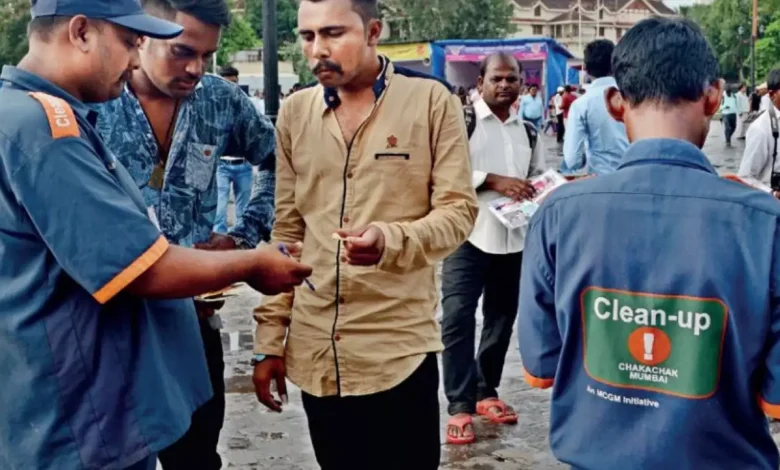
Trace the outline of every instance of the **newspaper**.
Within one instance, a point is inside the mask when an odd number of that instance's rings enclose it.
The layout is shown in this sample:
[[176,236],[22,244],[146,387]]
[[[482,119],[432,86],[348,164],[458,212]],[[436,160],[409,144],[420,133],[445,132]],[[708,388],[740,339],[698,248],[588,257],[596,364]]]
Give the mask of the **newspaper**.
[[531,183],[536,190],[536,196],[530,200],[517,201],[508,197],[500,197],[488,202],[488,207],[490,210],[504,226],[511,230],[519,229],[527,226],[531,218],[545,198],[555,189],[568,182],[564,176],[555,170],[549,170],[539,176],[531,179]]

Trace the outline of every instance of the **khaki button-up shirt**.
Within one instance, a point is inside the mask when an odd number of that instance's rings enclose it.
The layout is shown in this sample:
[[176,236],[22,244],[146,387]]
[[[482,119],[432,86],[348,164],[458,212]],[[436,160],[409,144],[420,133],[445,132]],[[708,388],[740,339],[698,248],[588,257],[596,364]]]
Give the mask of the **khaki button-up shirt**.
[[[307,393],[317,396],[372,394],[395,387],[411,375],[428,353],[441,351],[440,329],[435,317],[438,299],[435,265],[464,242],[473,228],[478,208],[471,178],[467,137],[461,105],[457,97],[434,79],[409,76],[387,64],[374,89],[378,99],[373,112],[359,130],[350,146],[345,142],[333,110],[340,104],[336,92],[318,86],[298,92],[284,102],[277,124],[276,219],[272,235],[273,242],[303,242],[302,262],[315,267],[311,279],[317,291],[301,286],[295,293],[266,298],[256,312],[257,328],[255,353],[285,357],[289,379]],[[356,229],[373,224],[385,235],[385,250],[377,267],[357,267],[344,263],[344,247],[332,236],[338,229]]]

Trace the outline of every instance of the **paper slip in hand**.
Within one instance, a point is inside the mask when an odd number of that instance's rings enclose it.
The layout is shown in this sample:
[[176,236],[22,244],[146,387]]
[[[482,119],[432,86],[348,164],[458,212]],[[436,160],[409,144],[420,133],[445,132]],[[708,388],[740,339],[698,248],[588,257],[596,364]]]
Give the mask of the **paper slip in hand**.
[[347,237],[343,237],[337,233],[333,233],[332,236],[333,239],[338,241],[342,241],[344,242],[348,241],[348,239]]
[[244,285],[243,283],[239,283],[227,287],[220,290],[206,293],[196,296],[196,300],[203,301],[213,301],[222,300],[229,297],[234,297],[238,295],[235,291]]

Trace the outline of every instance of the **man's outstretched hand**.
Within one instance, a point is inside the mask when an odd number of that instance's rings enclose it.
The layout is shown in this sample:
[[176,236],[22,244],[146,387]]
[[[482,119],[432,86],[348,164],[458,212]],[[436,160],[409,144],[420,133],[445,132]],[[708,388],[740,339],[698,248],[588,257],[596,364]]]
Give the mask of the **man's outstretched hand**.
[[[295,259],[286,256],[273,246],[264,246],[251,252],[256,259],[256,264],[251,275],[246,280],[247,284],[254,289],[266,295],[274,295],[291,291],[296,287],[302,284],[306,278],[312,274],[312,268],[299,262]],[[295,245],[286,245],[294,249]]]
[[346,262],[351,265],[360,266],[372,266],[378,264],[384,252],[385,246],[385,238],[383,232],[375,226],[370,226],[354,231],[345,231],[341,230],[336,232],[339,238],[344,242]]
[[[269,409],[276,412],[282,412],[282,404],[287,404],[288,400],[285,380],[286,374],[286,368],[284,359],[280,357],[269,356],[254,365],[253,381],[257,397],[260,402]],[[275,399],[271,392],[271,382],[275,382],[279,397],[279,400]]]

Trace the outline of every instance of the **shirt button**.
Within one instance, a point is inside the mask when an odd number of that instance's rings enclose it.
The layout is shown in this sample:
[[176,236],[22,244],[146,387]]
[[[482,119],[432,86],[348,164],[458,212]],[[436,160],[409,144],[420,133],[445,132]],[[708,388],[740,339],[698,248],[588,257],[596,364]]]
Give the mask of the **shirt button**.
[[346,256],[342,256],[340,260],[341,260],[342,263],[346,263],[348,262]]
[[349,179],[353,178],[353,174],[354,173],[350,172],[347,174],[347,178]]
[[339,299],[339,303],[341,304],[345,304],[346,303],[346,299],[344,297],[340,297]]
[[349,223],[350,219],[348,216],[346,216],[343,218],[343,222],[345,223]]
[[341,340],[339,339],[341,339],[339,334],[337,334],[334,336],[334,340],[337,342]]

